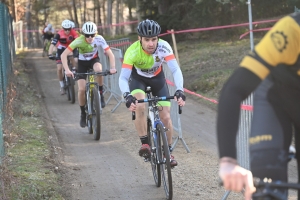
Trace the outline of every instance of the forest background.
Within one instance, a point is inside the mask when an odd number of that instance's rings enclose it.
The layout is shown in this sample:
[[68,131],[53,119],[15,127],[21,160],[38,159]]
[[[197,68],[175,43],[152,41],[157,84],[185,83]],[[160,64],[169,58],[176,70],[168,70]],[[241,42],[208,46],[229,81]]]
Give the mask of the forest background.
[[[182,30],[205,27],[209,27],[243,23],[248,22],[248,8],[247,4],[248,0],[151,0],[58,0],[0,0],[4,3],[8,5],[11,13],[15,21],[22,20],[26,24],[28,31],[38,27],[44,27],[45,22],[48,21],[60,28],[61,20],[68,19],[73,20],[79,29],[85,21],[90,20],[94,22],[99,26],[107,26],[135,20],[140,21],[147,18],[155,20],[162,26],[162,34],[171,29],[178,30]],[[270,0],[266,1],[256,0],[251,0],[253,20],[267,19],[287,14],[293,12],[295,8],[300,7],[300,0]],[[225,29],[216,33],[218,37],[227,38],[234,34],[244,33],[248,27],[236,29]],[[112,34],[109,29],[103,30],[100,28],[99,33],[105,36],[112,36],[117,37],[128,33],[124,32],[124,26],[117,26]],[[178,36],[178,40],[195,39],[205,38],[207,34],[211,35],[211,32],[182,34]],[[132,24],[130,32],[135,32],[135,28],[137,24]]]

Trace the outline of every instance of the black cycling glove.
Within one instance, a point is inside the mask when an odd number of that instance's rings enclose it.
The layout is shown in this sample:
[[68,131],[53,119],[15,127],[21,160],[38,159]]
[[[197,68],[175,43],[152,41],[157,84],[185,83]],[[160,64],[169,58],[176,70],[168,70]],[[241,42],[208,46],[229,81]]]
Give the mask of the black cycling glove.
[[135,103],[136,99],[136,98],[131,95],[131,94],[127,92],[128,93],[124,93],[123,96],[125,100],[126,106],[128,109],[131,105],[131,103]]
[[185,96],[183,91],[181,90],[177,90],[174,95],[175,97],[176,95],[177,100],[181,97],[183,100],[184,102],[186,100],[186,96]]
[[51,60],[54,60],[56,58],[54,56],[50,54],[49,56],[48,54],[48,58]]

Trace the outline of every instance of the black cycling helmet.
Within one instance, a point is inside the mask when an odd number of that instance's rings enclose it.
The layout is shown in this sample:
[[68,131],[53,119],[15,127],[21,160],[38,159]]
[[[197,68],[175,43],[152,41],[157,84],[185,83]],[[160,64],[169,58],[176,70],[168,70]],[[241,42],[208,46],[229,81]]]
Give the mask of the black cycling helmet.
[[161,30],[161,28],[159,24],[155,21],[147,19],[145,20],[140,22],[137,27],[137,32],[139,36],[144,37],[154,37],[159,35]]

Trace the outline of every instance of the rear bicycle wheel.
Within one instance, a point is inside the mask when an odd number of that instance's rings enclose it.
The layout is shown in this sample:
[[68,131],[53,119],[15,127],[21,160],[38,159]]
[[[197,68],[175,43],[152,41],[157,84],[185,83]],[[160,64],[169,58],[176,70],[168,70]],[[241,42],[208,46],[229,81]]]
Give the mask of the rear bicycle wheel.
[[162,162],[160,166],[161,168],[161,172],[162,180],[166,196],[167,199],[170,200],[172,199],[173,195],[172,176],[171,171],[170,160],[170,156],[169,145],[168,145],[166,133],[161,123],[157,124],[156,129],[160,134],[159,135],[163,144],[162,145],[163,157]]
[[100,98],[100,93],[97,87],[94,87],[92,91],[93,95],[92,94],[93,98],[92,107],[93,108],[92,113],[92,117],[93,131],[93,135],[95,140],[99,140],[101,135],[101,120],[100,115],[101,111]]
[[[150,163],[151,165],[153,176],[156,186],[159,187],[161,186],[161,170],[159,165],[157,161],[160,160],[161,160],[161,154],[158,155],[157,152],[161,152],[161,150],[159,151],[157,151],[157,146],[160,147],[162,146],[154,144],[156,143],[154,137],[157,137],[156,133],[153,133],[152,128],[152,124],[150,119],[148,117],[147,120],[147,133],[149,140],[149,144],[151,151]],[[160,139],[159,142],[160,144]],[[154,134],[156,135],[153,135]]]

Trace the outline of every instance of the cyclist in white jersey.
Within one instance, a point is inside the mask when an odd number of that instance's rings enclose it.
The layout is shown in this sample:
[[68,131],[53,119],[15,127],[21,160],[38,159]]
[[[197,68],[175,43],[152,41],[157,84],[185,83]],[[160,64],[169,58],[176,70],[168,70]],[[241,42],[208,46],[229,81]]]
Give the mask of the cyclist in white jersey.
[[[115,59],[114,55],[111,50],[106,41],[101,35],[97,35],[97,27],[95,23],[91,22],[85,22],[82,28],[82,31],[84,34],[80,36],[71,43],[61,56],[62,63],[65,70],[66,75],[74,77],[73,73],[69,70],[67,63],[67,55],[73,51],[74,49],[78,48],[79,52],[78,65],[78,73],[86,73],[90,69],[94,69],[95,72],[102,72],[102,66],[99,59],[98,54],[98,48],[100,47],[104,49],[106,54],[109,58],[110,64],[110,73],[113,74],[117,72],[115,68]],[[86,115],[84,106],[85,104],[85,93],[86,79],[86,75],[80,75],[78,81],[78,94],[79,104],[81,111],[80,124],[81,128],[86,126]],[[105,107],[105,103],[103,93],[103,76],[97,76],[96,80],[99,85],[99,88],[101,96],[101,102],[102,108]]]
[[[132,44],[127,50],[125,54],[121,72],[119,79],[119,86],[124,98],[126,101],[126,106],[131,111],[135,111],[136,115],[135,126],[141,141],[142,145],[139,151],[139,155],[145,157],[149,157],[150,154],[149,139],[147,135],[146,124],[145,104],[140,104],[136,103],[136,99],[144,99],[147,85],[151,87],[152,94],[155,96],[169,96],[169,93],[162,66],[163,61],[167,62],[168,66],[172,72],[177,90],[174,96],[180,106],[184,106],[186,97],[183,92],[183,78],[181,70],[176,60],[171,47],[168,42],[158,38],[162,27],[156,22],[148,19],[139,23],[137,30],[139,40]],[[173,130],[172,123],[170,116],[170,101],[162,101],[158,103],[162,106],[160,117],[167,130],[167,136],[170,152],[172,152],[172,147],[171,149]],[[177,161],[175,160],[173,155],[171,155],[171,167],[177,166]]]

